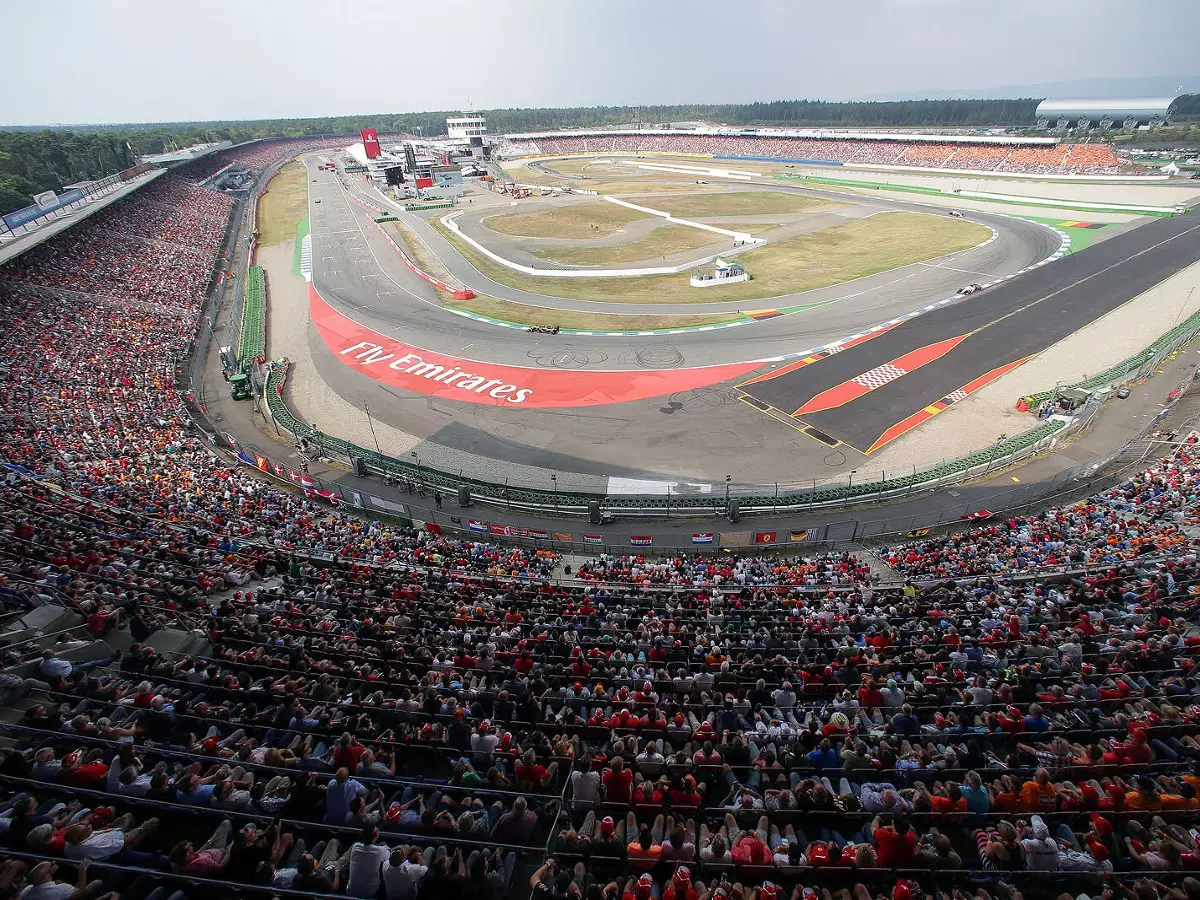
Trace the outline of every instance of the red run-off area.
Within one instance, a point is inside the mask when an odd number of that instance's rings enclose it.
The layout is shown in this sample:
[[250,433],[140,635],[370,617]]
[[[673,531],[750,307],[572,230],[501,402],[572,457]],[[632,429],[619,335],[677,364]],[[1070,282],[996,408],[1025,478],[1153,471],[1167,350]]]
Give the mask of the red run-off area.
[[368,329],[332,309],[310,283],[310,317],[326,345],[347,367],[402,390],[465,402],[526,408],[561,408],[620,403],[646,399],[719,383],[745,375],[762,365],[756,362],[666,370],[630,370],[610,371],[546,369],[492,364],[457,358],[409,345]]

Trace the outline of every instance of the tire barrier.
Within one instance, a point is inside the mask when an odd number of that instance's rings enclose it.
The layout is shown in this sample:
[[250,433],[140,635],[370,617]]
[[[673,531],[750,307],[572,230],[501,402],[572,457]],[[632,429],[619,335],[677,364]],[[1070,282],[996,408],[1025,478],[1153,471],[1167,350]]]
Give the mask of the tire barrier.
[[247,268],[245,295],[238,340],[237,353],[238,371],[244,374],[248,373],[255,360],[265,357],[265,331],[266,299],[265,276],[263,268],[259,266],[251,266]]

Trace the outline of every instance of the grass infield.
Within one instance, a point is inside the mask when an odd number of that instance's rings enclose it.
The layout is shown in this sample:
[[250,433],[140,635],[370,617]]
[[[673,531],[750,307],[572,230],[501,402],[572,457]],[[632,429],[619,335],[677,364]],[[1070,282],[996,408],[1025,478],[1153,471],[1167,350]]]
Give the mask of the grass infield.
[[991,232],[981,225],[947,217],[907,212],[888,212],[787,240],[742,254],[738,258],[753,276],[751,281],[725,287],[698,289],[690,287],[686,273],[628,278],[552,278],[523,275],[480,254],[434,219],[433,224],[480,273],[495,281],[525,291],[564,298],[617,303],[691,304],[735,300],[752,301],[783,296],[836,284],[976,246],[986,240]]
[[270,246],[295,238],[298,224],[307,214],[308,203],[307,180],[307,171],[302,163],[294,162],[284,165],[268,184],[268,189],[259,202],[257,224],[260,246]]
[[482,224],[493,231],[515,236],[530,237],[591,238],[596,239],[606,237],[616,233],[632,222],[648,218],[648,215],[600,200],[596,200],[558,208],[526,213],[513,213],[487,217]]

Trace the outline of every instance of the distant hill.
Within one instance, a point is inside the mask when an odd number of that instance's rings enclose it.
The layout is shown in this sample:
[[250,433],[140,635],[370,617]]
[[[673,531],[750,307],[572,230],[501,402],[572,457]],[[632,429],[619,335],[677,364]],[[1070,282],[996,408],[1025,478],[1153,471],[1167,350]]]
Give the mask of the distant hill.
[[1177,93],[1200,93],[1200,75],[1177,75],[1133,78],[1096,78],[1065,80],[1028,84],[1006,85],[992,87],[948,90],[940,89],[885,93],[851,98],[858,101],[875,101],[888,102],[922,99],[1094,98],[1109,97],[1152,97],[1173,96]]

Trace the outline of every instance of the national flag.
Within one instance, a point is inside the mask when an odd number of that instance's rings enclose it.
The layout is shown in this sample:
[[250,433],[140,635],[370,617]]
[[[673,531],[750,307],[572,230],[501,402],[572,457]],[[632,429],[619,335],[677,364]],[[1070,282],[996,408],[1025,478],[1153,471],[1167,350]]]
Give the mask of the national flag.
[[296,484],[300,484],[300,473],[297,471],[288,469],[287,476],[288,480]]
[[603,536],[599,534],[592,534],[584,533],[583,538],[584,542],[594,544],[599,544],[603,543]]
[[777,542],[777,532],[761,532],[754,535],[754,543],[762,545],[769,544],[773,544]]
[[423,522],[422,525],[423,529],[428,532],[439,535],[443,534],[441,526],[434,522]]
[[960,517],[960,519],[967,520],[985,520],[992,517],[993,513],[985,508],[971,513],[969,513]]
[[542,540],[546,540],[550,537],[548,531],[541,529],[528,529],[528,537],[533,539]]
[[573,533],[567,532],[554,532],[554,539],[558,541],[569,542],[573,542]]
[[640,536],[630,536],[630,544],[633,546],[651,546],[653,543],[653,537],[648,535],[644,535]]
[[311,499],[322,499],[334,505],[338,505],[342,501],[341,495],[333,491],[320,489],[310,489],[305,491],[306,496]]
[[801,542],[806,541],[809,534],[807,530],[800,530],[798,531],[790,531],[790,535],[789,540],[792,542]]
[[488,529],[488,525],[482,521],[476,520],[469,520],[468,525],[470,531],[481,533],[487,533]]
[[714,539],[714,533],[692,533],[692,544],[711,544]]
[[910,538],[915,538],[924,536],[929,534],[933,529],[927,527],[925,528],[920,528],[907,531],[906,536]]
[[270,472],[270,461],[260,455],[255,455],[255,465],[261,470],[265,472]]
[[278,477],[282,478],[286,477],[286,468],[282,465],[278,463],[272,463],[272,472]]
[[301,473],[299,480],[300,485],[305,488],[311,488],[315,485],[315,481],[307,475]]
[[509,532],[508,526],[493,524],[489,526],[489,533],[493,535],[502,536],[507,536]]
[[235,455],[237,459],[247,465],[254,466],[256,465],[256,460],[242,451],[239,450]]

